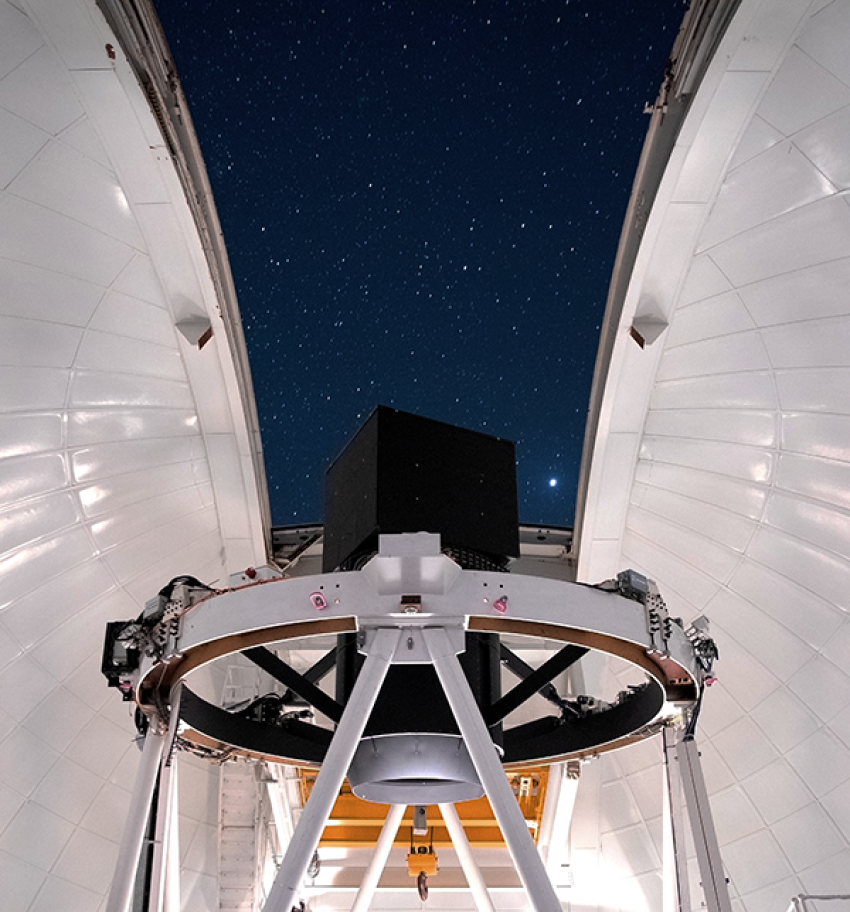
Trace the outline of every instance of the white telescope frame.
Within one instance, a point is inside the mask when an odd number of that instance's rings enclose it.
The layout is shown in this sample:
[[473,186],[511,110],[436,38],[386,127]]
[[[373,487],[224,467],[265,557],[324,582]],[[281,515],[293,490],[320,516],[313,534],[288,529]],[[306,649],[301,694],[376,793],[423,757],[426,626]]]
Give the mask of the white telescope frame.
[[[647,606],[617,593],[561,581],[501,573],[466,571],[440,552],[439,535],[421,534],[381,536],[380,552],[362,570],[291,579],[271,580],[213,594],[187,606],[179,617],[169,617],[169,635],[163,652],[145,659],[131,681],[141,707],[153,716],[175,687],[193,670],[220,657],[255,646],[318,635],[355,631],[366,659],[330,743],[314,787],[286,853],[264,908],[269,912],[289,912],[302,887],[304,876],[391,663],[429,663],[434,667],[519,874],[536,912],[560,912],[561,906],[517,804],[491,736],[456,656],[465,649],[465,631],[492,632],[549,639],[584,646],[620,657],[641,669],[668,700],[686,709],[694,703],[703,681],[692,646],[679,625],[666,623],[663,636],[649,620]],[[117,871],[107,912],[125,912],[133,851],[138,841],[138,819],[147,816],[153,770],[157,769],[164,737],[151,737],[131,813],[127,857]],[[549,762],[601,753],[653,734],[646,729],[584,750],[535,760]]]

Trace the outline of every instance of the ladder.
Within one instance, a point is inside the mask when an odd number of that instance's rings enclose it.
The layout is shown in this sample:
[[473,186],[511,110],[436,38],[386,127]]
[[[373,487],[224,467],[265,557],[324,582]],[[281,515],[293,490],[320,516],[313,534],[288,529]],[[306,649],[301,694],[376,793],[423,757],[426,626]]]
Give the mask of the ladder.
[[256,912],[258,901],[257,879],[258,865],[257,851],[258,835],[259,784],[257,779],[255,762],[222,763],[220,773],[219,834],[219,912]]

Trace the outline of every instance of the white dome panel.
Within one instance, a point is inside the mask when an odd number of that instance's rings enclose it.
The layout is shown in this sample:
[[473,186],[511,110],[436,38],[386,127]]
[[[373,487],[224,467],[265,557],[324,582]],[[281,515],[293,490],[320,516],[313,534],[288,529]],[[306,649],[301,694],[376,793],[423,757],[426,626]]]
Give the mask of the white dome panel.
[[728,293],[701,300],[682,309],[678,314],[675,325],[670,327],[666,334],[666,344],[668,348],[722,336],[749,331],[755,328],[752,318],[738,293]]
[[654,496],[656,491],[676,492],[705,504],[709,504],[735,515],[756,519],[761,516],[767,494],[766,487],[723,479],[713,472],[674,465],[666,465],[648,461],[641,461],[636,468],[636,480],[647,484],[641,503]]
[[180,352],[174,344],[168,347],[149,343],[130,337],[88,330],[81,342],[75,363],[82,369],[122,372],[160,377],[173,380],[184,380],[186,375]]
[[68,414],[67,442],[70,447],[84,446],[94,444],[155,438],[166,439],[177,437],[197,438],[198,434],[198,416],[194,411],[168,408],[144,409],[117,408],[100,411],[78,409]]
[[[668,252],[667,273],[681,277],[669,298],[660,303],[671,324],[649,357],[658,366],[646,389],[644,414],[627,416],[631,427],[640,421],[639,454],[629,478],[591,472],[587,504],[614,510],[628,502],[621,532],[587,521],[580,548],[580,575],[595,581],[625,566],[635,566],[656,580],[672,611],[688,620],[704,611],[720,651],[719,682],[707,693],[699,725],[724,865],[730,878],[733,907],[748,912],[787,907],[794,893],[847,893],[848,833],[846,807],[850,775],[850,619],[846,594],[850,589],[850,363],[850,297],[850,210],[845,197],[850,102],[847,51],[850,5],[842,1],[819,7],[797,2],[761,4],[744,1],[731,24],[693,103],[650,218],[631,280],[611,361],[614,375],[603,400],[594,462],[606,463],[607,427],[618,427],[616,385],[619,376],[642,377],[632,362],[646,357],[627,335],[632,314],[646,287],[659,287],[651,273]],[[671,200],[680,173],[691,174],[720,159],[723,143],[712,126],[724,115],[738,122],[737,137],[711,180],[697,229],[670,250],[658,246],[668,224],[683,223]],[[766,77],[765,90],[744,115],[720,96],[727,64],[746,59]],[[763,26],[768,44],[782,45],[773,62],[756,61]],[[695,871],[691,883],[694,906],[701,898]],[[646,801],[640,808],[645,821],[655,816]],[[716,139],[715,159],[704,149]],[[714,748],[723,761],[708,760]]]
[[3,476],[0,480],[0,502],[6,503],[35,496],[62,487],[65,481],[65,464],[59,453],[48,453],[18,458],[5,463]]
[[[111,60],[105,46],[120,47],[93,2],[35,3],[24,13],[7,2],[0,3],[0,124],[2,128],[0,291],[0,870],[4,885],[4,911],[101,908],[111,877],[139,755],[130,710],[105,685],[99,665],[106,622],[132,616],[170,577],[187,572],[212,581],[265,558],[261,477],[250,423],[251,393],[237,332],[232,341],[221,314],[235,314],[234,304],[219,298],[187,199],[146,98],[120,50]],[[195,832],[213,827],[215,801],[188,808],[184,854],[196,850]],[[214,335],[201,352],[187,343],[174,324],[189,315],[208,320]],[[195,859],[186,894],[215,882],[216,852]]]
[[842,108],[822,121],[795,137],[795,144],[829,181],[842,191],[850,186],[850,168],[843,153],[850,138],[850,111],[846,108]]
[[816,649],[821,649],[841,627],[845,619],[841,611],[831,604],[800,585],[798,581],[774,574],[766,567],[754,562],[745,562],[738,568],[729,585],[732,590],[740,594],[755,604],[762,603],[771,605],[771,615],[805,642]]
[[[54,136],[60,133],[83,116],[83,109],[67,81],[62,67],[47,47],[41,47],[12,68],[0,81],[0,106],[17,115],[24,120]],[[3,3],[3,18],[0,22],[0,31],[6,32],[5,21],[10,3]],[[30,36],[28,27],[21,36],[26,44],[38,39]],[[20,33],[16,11],[12,34]]]
[[850,103],[850,88],[798,46],[791,48],[780,70],[774,79],[759,108],[759,116],[786,136],[790,136]]
[[106,333],[116,334],[163,346],[171,346],[173,342],[173,327],[167,311],[160,306],[110,290],[104,296],[89,325],[93,329]]
[[43,40],[26,15],[10,3],[4,3],[0,12],[0,79],[4,78],[28,58],[43,44]]
[[650,394],[653,409],[660,410],[670,408],[700,408],[713,406],[726,409],[776,407],[776,391],[772,373],[765,371],[752,371],[742,375],[715,375],[657,383]]
[[90,604],[104,601],[116,588],[115,581],[100,561],[90,560],[47,582],[20,598],[7,608],[3,615],[3,625],[24,649],[32,648],[52,629],[59,626]]
[[82,337],[82,332],[79,328],[52,323],[22,319],[17,317],[0,317],[0,362],[3,366],[14,365],[56,367],[68,367],[72,364]]
[[784,409],[789,411],[824,412],[833,412],[840,410],[844,392],[841,385],[846,378],[846,370],[816,367],[812,369],[799,369],[787,372],[779,371],[775,374],[780,403]]
[[[787,754],[788,763],[798,772],[800,778],[815,797],[820,798],[833,792],[839,785],[847,782],[846,768],[847,758],[847,747],[833,734],[825,728],[821,728]],[[811,774],[816,768],[817,776]]]
[[734,442],[763,447],[773,447],[777,441],[777,425],[775,413],[767,410],[738,410],[732,413],[710,408],[657,410],[647,416],[646,435],[692,439],[705,439],[723,442]]
[[846,40],[847,31],[850,26],[850,8],[845,3],[834,2],[824,5],[824,9],[811,19],[806,28],[797,40],[799,48],[822,65],[826,69],[846,85],[850,85],[850,60],[848,60]]
[[739,553],[744,551],[756,527],[753,520],[717,506],[710,502],[700,502],[689,496],[684,496],[671,490],[655,486],[636,486],[634,502],[643,510],[670,522],[704,535],[715,541],[723,542],[726,547]]
[[741,139],[730,163],[730,171],[781,141],[784,137],[781,133],[759,117],[754,116]]
[[133,375],[122,373],[81,369],[75,372],[69,394],[69,405],[73,408],[133,406],[147,408],[180,409],[192,409],[193,403],[191,388],[185,380],[153,379],[149,376]]
[[708,607],[712,620],[717,622],[725,631],[732,631],[731,637],[766,667],[771,668],[778,679],[784,683],[813,657],[814,651],[799,638],[776,621],[767,613],[741,597],[723,588],[713,598]]
[[846,255],[849,233],[846,224],[847,201],[834,196],[813,203],[745,232],[739,237],[727,240],[712,248],[711,255],[718,266],[737,287],[841,258]]
[[5,188],[12,180],[49,140],[49,135],[33,125],[0,107],[0,187]]
[[744,780],[743,785],[747,795],[764,822],[770,825],[801,808],[810,802],[812,795],[785,759],[778,759]]
[[791,143],[783,142],[775,145],[730,173],[717,198],[710,222],[703,231],[700,243],[701,250],[712,247],[724,240],[830,194],[836,189],[821,173],[812,167],[812,162]]
[[850,316],[837,316],[817,321],[810,320],[805,323],[773,327],[762,330],[762,336],[771,361],[775,368],[850,367]]
[[14,195],[88,225],[137,249],[142,249],[144,242],[139,227],[132,214],[124,192],[115,174],[75,149],[62,143],[49,143],[11,183],[8,188]]
[[737,372],[748,369],[757,370],[767,368],[770,363],[761,335],[754,332],[743,332],[689,343],[668,350],[659,368],[657,376],[660,381]]
[[84,447],[71,451],[71,468],[74,479],[78,482],[103,478],[167,464],[188,461],[195,456],[202,457],[202,448],[195,448],[196,440],[192,438],[171,438],[166,448],[158,439],[137,439]]
[[0,256],[84,280],[107,287],[130,261],[134,251],[122,242],[69,218],[7,194],[0,199],[0,218],[6,224],[16,224],[16,232],[3,234],[0,238]]
[[69,326],[85,327],[94,313],[103,294],[103,288],[54,271],[7,259],[0,259],[0,279],[2,283],[3,311],[5,315],[37,320],[47,320]]

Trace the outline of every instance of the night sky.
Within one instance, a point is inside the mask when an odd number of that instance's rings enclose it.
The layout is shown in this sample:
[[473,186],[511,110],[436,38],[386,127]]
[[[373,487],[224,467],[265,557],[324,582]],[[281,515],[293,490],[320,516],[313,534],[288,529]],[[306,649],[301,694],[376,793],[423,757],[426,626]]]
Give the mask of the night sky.
[[655,99],[685,7],[674,0],[581,0],[489,2],[472,0],[377,2],[157,0],[156,4],[190,105],[222,224],[246,334],[261,424],[274,524],[322,521],[323,471],[375,405],[384,404],[513,440],[517,444],[520,520],[533,524],[571,525],[591,379],[608,285],[626,204],[647,125],[644,104]]

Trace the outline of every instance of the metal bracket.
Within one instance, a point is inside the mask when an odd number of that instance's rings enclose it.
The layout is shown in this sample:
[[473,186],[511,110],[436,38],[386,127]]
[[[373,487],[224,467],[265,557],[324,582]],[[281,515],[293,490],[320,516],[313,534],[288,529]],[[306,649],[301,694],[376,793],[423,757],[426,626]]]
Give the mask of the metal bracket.
[[647,629],[650,636],[652,645],[647,651],[650,655],[654,652],[665,657],[670,656],[669,643],[672,632],[672,621],[665,603],[653,581],[647,581],[649,590],[644,603],[647,621]]
[[368,656],[372,648],[378,631],[390,627],[402,631],[392,660],[393,664],[431,664],[431,657],[423,636],[423,629],[437,627],[444,629],[457,655],[465,650],[465,625],[454,618],[441,619],[432,615],[418,614],[393,614],[389,625],[387,617],[361,618],[359,622],[358,643],[358,650]]

